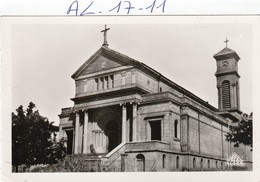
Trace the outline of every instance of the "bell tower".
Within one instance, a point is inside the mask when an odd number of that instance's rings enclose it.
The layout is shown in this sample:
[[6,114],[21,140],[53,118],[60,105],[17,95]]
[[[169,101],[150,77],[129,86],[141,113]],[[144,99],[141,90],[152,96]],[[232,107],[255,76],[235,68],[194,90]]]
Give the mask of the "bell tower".
[[240,109],[240,101],[239,80],[240,76],[238,73],[238,62],[240,58],[235,51],[234,51],[227,46],[228,41],[226,38],[225,44],[226,42],[226,47],[219,52],[213,56],[215,58],[217,65],[217,70],[215,74],[217,82],[218,96],[218,107],[220,111],[239,111]]

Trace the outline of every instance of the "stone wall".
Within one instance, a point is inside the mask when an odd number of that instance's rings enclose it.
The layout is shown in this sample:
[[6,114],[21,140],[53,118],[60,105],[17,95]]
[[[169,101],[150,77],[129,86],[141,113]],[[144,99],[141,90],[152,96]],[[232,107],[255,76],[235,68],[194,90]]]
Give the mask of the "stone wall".
[[166,130],[161,130],[162,140],[163,141],[167,140],[167,138],[169,138],[167,131],[168,130],[169,120],[168,113],[169,115],[169,103],[163,103],[159,104],[156,104],[140,106],[139,109],[140,118],[139,119],[139,140],[142,141],[147,141],[151,140],[151,134],[149,122],[152,120],[160,120],[161,122],[161,127],[165,129]]
[[191,109],[188,109],[189,121],[188,120],[189,125],[188,132],[189,140],[188,144],[189,142],[190,151],[196,153],[210,156],[219,157],[221,158],[223,154],[223,151],[228,151],[223,149],[224,145],[221,143],[224,143],[224,139],[222,129],[224,126],[210,118],[202,114],[200,114],[195,111]]
[[159,91],[162,92],[168,91],[180,97],[184,96],[183,95],[182,93],[173,88],[167,84],[163,83],[164,82],[159,81]]
[[158,81],[152,77],[140,71],[136,71],[136,80],[138,84],[150,91],[150,93],[154,93],[158,92]]

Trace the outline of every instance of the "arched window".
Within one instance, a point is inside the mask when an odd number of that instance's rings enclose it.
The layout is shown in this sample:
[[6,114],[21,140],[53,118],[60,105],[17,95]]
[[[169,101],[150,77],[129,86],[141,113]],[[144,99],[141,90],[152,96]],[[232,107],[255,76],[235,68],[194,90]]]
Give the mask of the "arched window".
[[194,156],[193,161],[193,168],[196,168],[196,158]]
[[163,154],[162,159],[162,167],[165,168],[165,164],[166,156],[167,155]]
[[224,80],[226,81],[223,81],[222,86],[222,100],[223,108],[226,109],[224,108],[229,108],[231,107],[230,88],[230,82],[228,80]]
[[224,169],[223,162],[221,162],[221,169],[223,170]]
[[208,160],[208,168],[210,168],[210,160]]
[[145,171],[145,158],[143,154],[138,154],[136,157],[136,171],[141,171],[139,172],[144,171]]
[[176,159],[176,168],[179,169],[179,156],[177,156]]
[[200,164],[201,169],[203,169],[203,159],[201,159]]
[[177,138],[178,138],[178,120],[175,120],[174,123],[174,137]]
[[217,170],[218,166],[218,162],[216,160],[216,164],[215,165]]

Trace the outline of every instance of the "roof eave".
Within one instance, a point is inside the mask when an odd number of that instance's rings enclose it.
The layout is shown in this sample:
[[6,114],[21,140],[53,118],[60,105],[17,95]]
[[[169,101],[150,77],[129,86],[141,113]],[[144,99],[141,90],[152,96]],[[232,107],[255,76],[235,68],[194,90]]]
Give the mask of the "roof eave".
[[100,48],[88,59],[72,74],[71,78],[73,78],[75,80],[77,77],[86,66],[98,55],[102,52],[103,47]]
[[231,53],[221,54],[218,53],[213,56],[217,61],[226,59],[231,58],[235,58],[238,62],[240,59],[240,58],[236,52],[229,52]]

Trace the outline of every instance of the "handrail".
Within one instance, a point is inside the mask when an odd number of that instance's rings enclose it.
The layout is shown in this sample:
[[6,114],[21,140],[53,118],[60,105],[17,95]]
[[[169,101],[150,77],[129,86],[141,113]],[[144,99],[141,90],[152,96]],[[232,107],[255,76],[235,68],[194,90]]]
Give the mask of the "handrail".
[[112,155],[113,154],[124,146],[126,143],[122,143],[120,144],[106,155],[107,156],[101,157],[104,158],[110,158]]
[[106,155],[107,156],[103,156],[102,159],[105,159],[101,161],[103,161],[103,165],[107,167],[111,166],[114,162],[118,160],[118,158],[122,157],[121,156],[120,154],[124,152],[126,143],[122,143],[120,144]]

